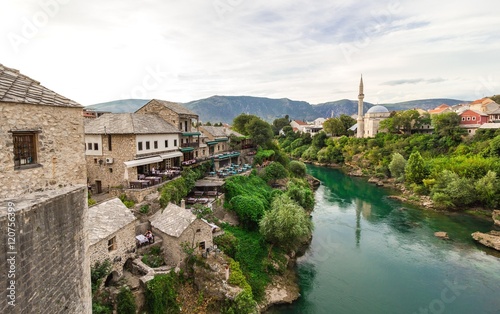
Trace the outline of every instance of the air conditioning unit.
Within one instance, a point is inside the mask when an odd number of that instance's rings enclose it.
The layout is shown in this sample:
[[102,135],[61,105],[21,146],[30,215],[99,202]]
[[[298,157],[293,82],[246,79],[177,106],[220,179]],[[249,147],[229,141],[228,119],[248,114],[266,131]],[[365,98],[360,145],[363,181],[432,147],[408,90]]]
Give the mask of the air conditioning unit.
[[106,160],[106,164],[112,164],[113,162],[113,158],[107,157]]

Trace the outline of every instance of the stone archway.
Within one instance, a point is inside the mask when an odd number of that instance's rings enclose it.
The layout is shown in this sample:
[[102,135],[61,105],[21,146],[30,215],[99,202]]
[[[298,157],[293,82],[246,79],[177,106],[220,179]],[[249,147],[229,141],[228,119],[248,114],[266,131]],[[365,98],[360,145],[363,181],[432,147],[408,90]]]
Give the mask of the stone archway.
[[104,285],[106,287],[108,287],[113,284],[117,282],[120,276],[119,275],[117,271],[112,271],[106,278]]

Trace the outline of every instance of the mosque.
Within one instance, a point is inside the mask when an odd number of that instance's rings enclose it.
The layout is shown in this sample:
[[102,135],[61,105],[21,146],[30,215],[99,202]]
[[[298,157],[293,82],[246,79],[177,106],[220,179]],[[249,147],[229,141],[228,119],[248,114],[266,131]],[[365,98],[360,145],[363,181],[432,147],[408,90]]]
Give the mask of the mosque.
[[357,137],[362,138],[375,137],[379,130],[379,125],[381,121],[389,117],[390,113],[388,109],[384,106],[378,105],[371,107],[363,116],[363,101],[364,97],[363,88],[363,80],[361,75],[361,78],[359,87],[358,104],[358,111],[357,124],[350,129],[354,130],[357,126]]

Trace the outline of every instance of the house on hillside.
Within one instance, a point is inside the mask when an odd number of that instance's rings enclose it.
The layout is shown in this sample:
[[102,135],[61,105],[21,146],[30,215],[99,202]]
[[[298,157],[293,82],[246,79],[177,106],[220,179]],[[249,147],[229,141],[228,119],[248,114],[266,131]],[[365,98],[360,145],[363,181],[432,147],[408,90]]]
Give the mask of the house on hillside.
[[441,105],[433,109],[430,109],[428,110],[429,114],[438,114],[446,112],[449,112],[451,107],[450,106],[445,104],[441,104]]
[[198,254],[213,246],[213,226],[201,219],[198,219],[190,210],[185,208],[183,201],[181,206],[171,203],[163,210],[156,213],[150,219],[152,230],[156,237],[160,237],[163,241],[162,247],[167,265],[176,266],[180,264],[186,256],[181,245],[186,244],[190,247],[195,249]]
[[141,114],[155,114],[176,127],[179,132],[181,132],[180,145],[180,150],[183,154],[183,160],[195,162],[195,159],[199,157],[203,157],[203,149],[207,154],[207,145],[200,142],[201,133],[195,128],[199,123],[199,116],[195,113],[177,103],[157,99],[153,99],[137,110],[136,113]]
[[321,118],[317,118],[313,123],[309,123],[299,120],[291,120],[290,125],[294,131],[295,132],[308,133],[312,135],[313,135],[323,130],[323,125],[322,125],[325,120],[326,119]]
[[459,114],[460,120],[459,124],[461,128],[466,129],[469,135],[474,135],[477,129],[483,124],[488,123],[488,114],[478,111],[471,109],[467,109]]
[[98,118],[86,120],[85,129],[85,149],[88,178],[90,184],[94,186],[94,192],[99,193],[111,187],[117,186],[130,187],[131,181],[139,180],[156,170],[166,170],[181,165],[183,154],[179,151],[181,132],[175,127],[158,116],[151,114],[123,113],[114,114],[105,114]]
[[[90,269],[87,251],[86,221],[88,211],[82,110],[84,106],[49,89],[15,69],[0,64],[0,177],[1,181],[0,196],[0,228],[4,233],[4,241],[0,250],[3,261],[3,267],[0,273],[4,294],[0,307],[0,313],[91,313]],[[15,258],[15,273],[11,263],[9,280],[14,281],[14,298],[10,300],[7,288],[9,266],[7,262],[8,258]],[[7,304],[14,300],[14,306]]]
[[89,249],[88,254],[90,258],[90,265],[93,266],[97,262],[101,263],[106,260],[110,260],[112,268],[109,280],[115,281],[123,275],[123,268],[127,260],[134,257],[136,244],[135,237],[135,227],[137,220],[131,211],[124,205],[120,199],[115,198],[89,208],[89,218],[88,222],[89,228]]

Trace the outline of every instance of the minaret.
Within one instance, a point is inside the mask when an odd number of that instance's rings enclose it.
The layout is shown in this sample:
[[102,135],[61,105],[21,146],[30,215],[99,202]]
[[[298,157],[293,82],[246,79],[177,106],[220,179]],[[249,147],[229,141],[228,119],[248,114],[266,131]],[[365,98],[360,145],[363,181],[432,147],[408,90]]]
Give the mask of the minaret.
[[364,128],[363,107],[363,102],[364,96],[363,89],[363,85],[362,74],[359,87],[358,104],[357,130],[357,137],[359,138],[363,138],[364,136]]

